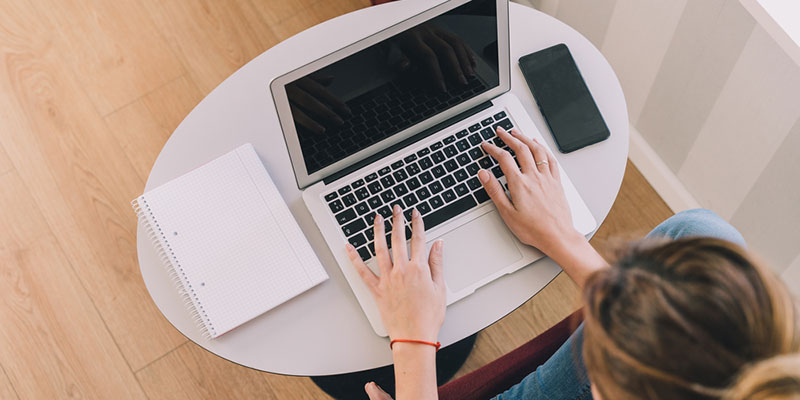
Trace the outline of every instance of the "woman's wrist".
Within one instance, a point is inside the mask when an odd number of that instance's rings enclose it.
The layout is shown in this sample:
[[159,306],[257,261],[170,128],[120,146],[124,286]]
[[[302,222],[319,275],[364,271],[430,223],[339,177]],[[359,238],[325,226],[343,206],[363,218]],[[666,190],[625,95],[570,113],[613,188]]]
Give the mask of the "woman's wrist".
[[586,279],[593,273],[608,266],[607,262],[602,257],[591,245],[586,238],[577,231],[573,231],[574,233],[564,236],[555,246],[545,253],[559,265],[575,282],[579,287],[583,288],[585,284]]

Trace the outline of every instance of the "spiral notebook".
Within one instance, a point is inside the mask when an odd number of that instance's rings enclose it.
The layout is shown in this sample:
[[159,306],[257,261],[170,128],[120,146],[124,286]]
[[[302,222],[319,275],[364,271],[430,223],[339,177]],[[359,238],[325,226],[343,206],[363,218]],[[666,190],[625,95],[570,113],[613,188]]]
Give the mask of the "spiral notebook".
[[186,174],[143,194],[132,202],[140,222],[147,231],[192,315],[205,336],[215,338],[277,306],[329,278],[252,146],[246,144]]

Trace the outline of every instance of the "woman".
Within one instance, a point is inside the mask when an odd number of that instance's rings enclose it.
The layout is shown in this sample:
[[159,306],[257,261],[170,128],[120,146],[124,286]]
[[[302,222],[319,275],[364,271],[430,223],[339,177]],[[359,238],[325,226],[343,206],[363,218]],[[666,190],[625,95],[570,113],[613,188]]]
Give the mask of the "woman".
[[[800,398],[800,332],[797,313],[783,286],[762,266],[742,251],[743,240],[737,231],[709,211],[695,210],[678,214],[658,226],[649,236],[662,236],[678,240],[651,239],[646,246],[634,247],[610,266],[572,226],[570,211],[565,199],[555,159],[539,143],[514,130],[508,133],[498,128],[498,135],[517,154],[518,165],[509,153],[487,142],[482,148],[498,161],[507,178],[512,200],[507,197],[494,175],[482,170],[478,176],[509,228],[523,243],[536,247],[555,260],[583,291],[585,323],[543,366],[497,398],[504,399],[601,399],[653,398],[658,399],[729,399]],[[350,245],[347,252],[376,300],[391,340],[395,369],[397,399],[436,399],[435,344],[445,313],[445,291],[442,273],[442,241],[435,242],[429,254],[425,254],[424,225],[419,212],[413,211],[410,250],[405,244],[402,209],[394,208],[391,258],[384,237],[384,223],[378,214],[375,221],[375,245],[380,272],[379,277],[367,268]],[[372,400],[390,398],[371,382],[364,387]]]

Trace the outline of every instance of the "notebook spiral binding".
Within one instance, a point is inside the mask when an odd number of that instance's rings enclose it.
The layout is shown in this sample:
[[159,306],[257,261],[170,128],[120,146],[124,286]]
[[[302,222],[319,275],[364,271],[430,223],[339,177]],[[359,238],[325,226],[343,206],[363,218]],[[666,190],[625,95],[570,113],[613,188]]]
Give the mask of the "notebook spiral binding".
[[[148,236],[155,246],[158,256],[167,270],[169,278],[172,280],[182,300],[205,338],[210,339],[216,336],[216,332],[203,307],[190,284],[186,288],[182,276],[185,280],[185,274],[182,269],[178,260],[176,260],[170,246],[166,236],[158,224],[146,200],[141,197],[132,201],[131,204],[138,219],[143,224]],[[195,306],[195,302],[198,304],[199,308]]]

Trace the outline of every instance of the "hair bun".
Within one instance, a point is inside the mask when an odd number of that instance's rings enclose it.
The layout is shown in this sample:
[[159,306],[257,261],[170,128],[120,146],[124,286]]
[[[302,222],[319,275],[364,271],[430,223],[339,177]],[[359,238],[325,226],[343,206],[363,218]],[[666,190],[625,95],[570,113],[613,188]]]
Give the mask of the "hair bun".
[[724,399],[729,400],[800,400],[800,353],[791,353],[766,359],[751,365],[741,372],[736,382],[730,389]]

